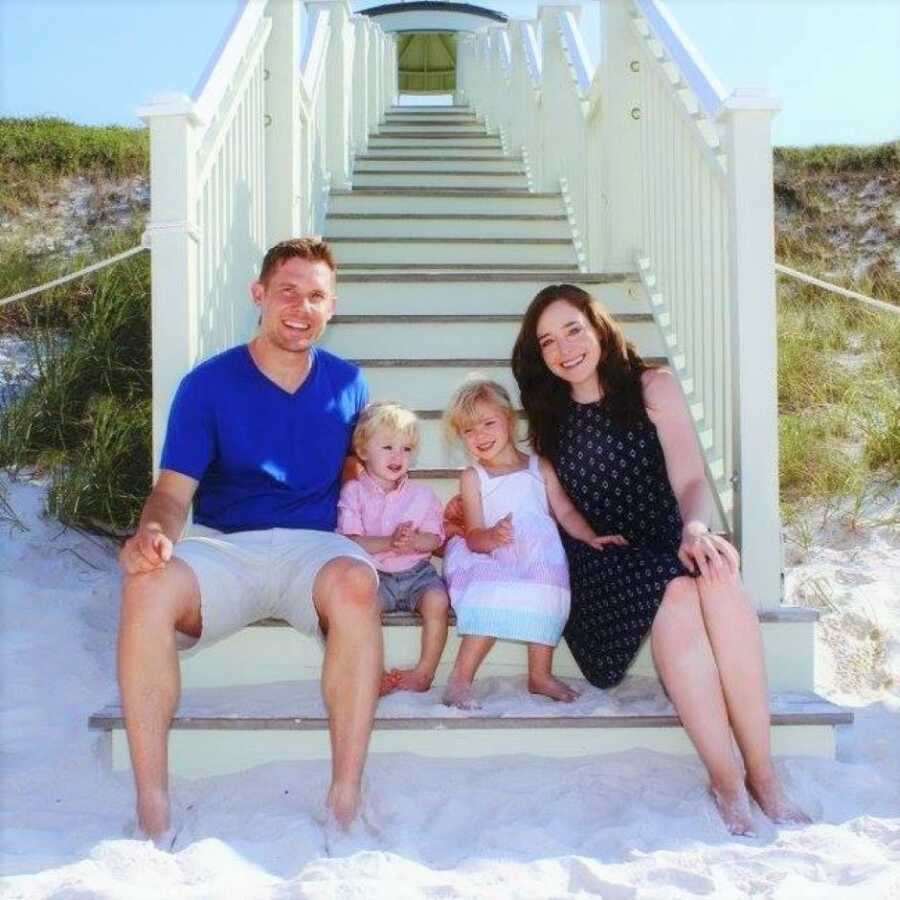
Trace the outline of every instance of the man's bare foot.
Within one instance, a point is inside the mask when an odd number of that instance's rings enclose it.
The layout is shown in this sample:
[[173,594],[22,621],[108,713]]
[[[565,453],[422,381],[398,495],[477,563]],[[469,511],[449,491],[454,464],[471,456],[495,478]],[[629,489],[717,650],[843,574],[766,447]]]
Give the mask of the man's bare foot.
[[776,773],[772,771],[764,776],[747,777],[747,788],[750,794],[760,807],[765,815],[775,824],[810,824],[813,820],[804,811],[786,796],[782,785]]
[[434,677],[415,669],[411,670],[398,670],[394,669],[389,674],[392,679],[392,691],[427,692],[430,688]]
[[327,797],[326,804],[329,814],[340,828],[348,830],[358,815],[361,799],[359,787],[351,785],[340,785],[332,784]]
[[471,682],[449,680],[446,686],[442,699],[444,705],[457,708],[463,710],[477,710],[482,708],[480,703],[475,699],[473,686]]
[[137,803],[137,826],[140,833],[155,843],[164,839],[171,826],[170,818],[169,801],[166,791],[150,792],[139,795]]
[[530,676],[528,680],[528,689],[530,693],[543,695],[560,702],[572,702],[579,696],[579,692],[570,687],[560,680],[551,675],[541,676]]
[[753,824],[749,798],[743,785],[739,784],[733,788],[711,786],[710,792],[721,816],[729,832],[736,836],[753,837],[755,833]]

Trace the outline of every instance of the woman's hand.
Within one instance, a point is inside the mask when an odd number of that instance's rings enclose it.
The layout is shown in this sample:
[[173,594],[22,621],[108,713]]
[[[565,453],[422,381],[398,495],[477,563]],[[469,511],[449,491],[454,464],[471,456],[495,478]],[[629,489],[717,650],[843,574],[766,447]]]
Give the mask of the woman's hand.
[[495,548],[507,545],[514,542],[514,531],[512,523],[512,513],[505,516],[494,525],[488,531],[492,539],[495,544]]
[[596,535],[585,543],[595,549],[602,550],[606,545],[621,546],[627,546],[628,542],[626,538],[619,534],[613,535]]
[[725,539],[713,533],[703,524],[694,522],[684,526],[681,543],[678,552],[678,557],[689,571],[696,572],[705,577],[717,578],[724,574],[737,576],[739,572],[739,555],[733,546]]

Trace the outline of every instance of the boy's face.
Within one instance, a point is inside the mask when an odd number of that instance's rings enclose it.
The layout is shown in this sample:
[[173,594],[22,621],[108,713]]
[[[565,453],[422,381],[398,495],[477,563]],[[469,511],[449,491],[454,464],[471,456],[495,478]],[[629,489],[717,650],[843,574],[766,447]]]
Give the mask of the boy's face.
[[335,309],[334,273],[324,261],[291,258],[279,265],[266,282],[256,281],[251,287],[251,294],[261,313],[260,334],[268,343],[283,351],[304,354],[320,339]]
[[409,436],[388,427],[382,426],[375,429],[363,446],[362,451],[362,459],[369,475],[384,488],[389,490],[397,486],[400,480],[405,477],[414,458],[415,447]]

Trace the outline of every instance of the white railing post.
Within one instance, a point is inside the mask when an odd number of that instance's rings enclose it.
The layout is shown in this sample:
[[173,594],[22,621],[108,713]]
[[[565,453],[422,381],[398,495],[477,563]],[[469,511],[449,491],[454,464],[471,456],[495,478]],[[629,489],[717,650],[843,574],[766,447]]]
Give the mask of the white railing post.
[[383,43],[384,101],[385,109],[389,109],[398,102],[398,70],[397,47],[394,35],[386,32]]
[[345,190],[351,187],[351,154],[353,109],[352,104],[352,92],[354,28],[351,21],[352,11],[348,0],[317,0],[308,4],[309,11],[324,10],[330,12],[330,36],[325,65],[326,69],[325,87],[326,93],[326,165],[331,177],[331,188]]
[[557,99],[563,97],[569,89],[570,76],[568,62],[560,40],[559,17],[564,12],[571,12],[577,17],[580,13],[580,7],[563,5],[540,5],[538,9],[538,18],[541,24],[542,36],[542,100],[540,111],[542,134],[552,137],[544,142],[544,157],[540,183],[535,186],[539,190],[555,192],[560,191],[560,177],[565,174],[562,170],[562,149],[559,142],[561,137],[565,133],[561,126],[559,103]]
[[367,136],[377,131],[380,124],[384,117],[384,108],[383,71],[382,67],[384,35],[381,28],[373,26],[370,32],[367,63],[369,74],[368,80],[369,86]]
[[602,94],[600,114],[601,140],[601,196],[594,199],[603,208],[596,224],[603,235],[599,243],[601,258],[592,262],[605,269],[615,271],[629,270],[640,247],[641,218],[640,115],[640,51],[631,24],[627,0],[601,0],[601,58],[599,62]]
[[473,35],[460,33],[457,38],[456,63],[456,86],[454,94],[454,105],[467,105],[471,103],[472,92],[470,87],[474,68],[477,64],[473,57],[475,39]]
[[760,607],[776,606],[781,602],[783,565],[779,506],[778,453],[776,296],[774,265],[774,226],[771,121],[780,104],[769,95],[756,91],[737,91],[725,100],[720,118],[725,133],[728,156],[727,180],[731,311],[731,347],[734,397],[735,535],[742,552],[744,580],[751,596]]
[[198,236],[196,228],[196,169],[198,120],[193,110],[193,102],[185,95],[159,96],[137,111],[150,130],[150,155],[151,213],[146,232],[151,250],[152,403],[153,457],[154,478],[158,469],[171,401],[181,377],[196,363],[198,286]]
[[353,63],[353,154],[360,154],[365,152],[368,142],[369,104],[369,94],[371,90],[368,62],[371,20],[366,16],[358,16],[354,18],[355,40]]
[[265,86],[266,130],[266,244],[270,245],[297,235],[300,231],[301,203],[299,93],[299,13],[296,0],[269,0],[266,11],[273,22],[265,53],[265,67],[267,74]]

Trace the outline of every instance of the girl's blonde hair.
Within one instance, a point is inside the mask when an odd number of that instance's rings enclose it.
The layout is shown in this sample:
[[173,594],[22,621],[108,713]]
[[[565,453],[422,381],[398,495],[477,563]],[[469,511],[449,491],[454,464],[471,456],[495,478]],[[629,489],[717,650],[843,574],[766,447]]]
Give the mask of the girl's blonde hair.
[[443,417],[443,427],[446,440],[451,443],[459,441],[463,429],[476,419],[476,407],[478,403],[485,403],[497,407],[508,420],[510,439],[515,444],[517,440],[518,417],[508,392],[504,386],[495,381],[472,375],[457,390],[452,397]]
[[374,432],[383,427],[400,434],[417,450],[420,442],[420,436],[418,419],[413,411],[395,402],[387,401],[380,401],[369,404],[361,413],[353,434],[352,443],[354,453],[359,459],[363,459],[363,448]]

